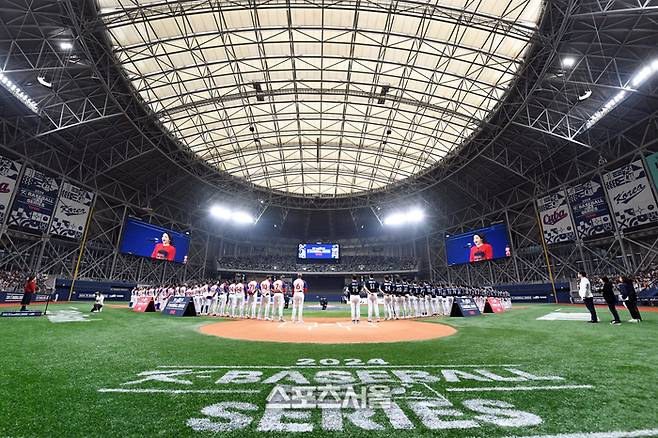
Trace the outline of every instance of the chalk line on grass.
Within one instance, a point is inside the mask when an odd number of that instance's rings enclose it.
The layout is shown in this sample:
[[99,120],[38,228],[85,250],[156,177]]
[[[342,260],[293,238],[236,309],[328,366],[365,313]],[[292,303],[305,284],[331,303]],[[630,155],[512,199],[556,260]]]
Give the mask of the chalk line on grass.
[[483,392],[506,391],[529,391],[575,389],[590,389],[594,387],[591,385],[555,385],[553,386],[523,386],[501,387],[477,387],[455,388],[446,388],[446,391],[451,392]]

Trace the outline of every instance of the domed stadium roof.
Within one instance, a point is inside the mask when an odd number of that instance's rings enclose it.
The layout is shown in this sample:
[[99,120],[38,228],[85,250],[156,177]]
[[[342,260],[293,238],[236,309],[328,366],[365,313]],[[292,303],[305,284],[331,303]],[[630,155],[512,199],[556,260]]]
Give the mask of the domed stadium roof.
[[532,43],[543,8],[542,0],[500,0],[493,1],[441,0],[428,2],[363,0],[326,2],[293,0],[253,1],[193,0],[185,1],[99,0],[100,14],[110,36],[114,51],[132,85],[167,130],[185,146],[219,170],[269,189],[309,197],[336,197],[386,187],[429,168],[469,139],[497,107],[519,70]]

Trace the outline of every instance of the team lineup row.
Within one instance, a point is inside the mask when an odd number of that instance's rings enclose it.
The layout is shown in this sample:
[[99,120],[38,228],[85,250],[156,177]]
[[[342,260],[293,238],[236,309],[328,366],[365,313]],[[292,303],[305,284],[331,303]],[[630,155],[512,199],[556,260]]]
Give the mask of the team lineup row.
[[[267,276],[262,282],[237,278],[231,281],[225,280],[211,284],[206,284],[189,287],[185,285],[177,286],[145,287],[135,288],[131,295],[131,306],[140,296],[149,296],[154,298],[157,309],[164,309],[168,300],[172,297],[188,296],[193,298],[194,305],[198,314],[203,315],[276,321],[284,321],[283,312],[287,296],[292,295],[292,323],[303,323],[303,308],[308,285],[299,273],[289,289],[281,276],[274,280],[272,276]],[[346,299],[350,306],[352,322],[356,324],[361,320],[361,298],[365,297],[368,307],[368,321],[381,321],[379,305],[384,304],[384,319],[389,320],[445,315],[449,315],[455,297],[471,297],[482,311],[488,297],[499,298],[505,307],[511,307],[511,300],[508,292],[487,288],[441,284],[435,285],[426,281],[408,280],[386,276],[383,282],[379,282],[371,275],[366,279],[353,275],[352,280],[345,287],[344,292]],[[384,298],[380,304],[380,297]]]

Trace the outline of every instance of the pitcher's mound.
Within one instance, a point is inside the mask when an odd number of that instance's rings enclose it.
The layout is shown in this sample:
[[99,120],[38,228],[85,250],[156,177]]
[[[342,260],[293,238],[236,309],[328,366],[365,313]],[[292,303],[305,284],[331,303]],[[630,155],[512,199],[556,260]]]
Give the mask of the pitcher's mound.
[[345,343],[368,343],[412,341],[433,339],[451,335],[457,332],[454,328],[440,324],[407,320],[385,321],[378,323],[369,323],[363,320],[358,324],[353,324],[348,320],[337,318],[313,318],[306,320],[302,323],[262,321],[254,320],[242,320],[214,323],[203,326],[198,330],[205,334],[226,338],[255,341],[334,344]]

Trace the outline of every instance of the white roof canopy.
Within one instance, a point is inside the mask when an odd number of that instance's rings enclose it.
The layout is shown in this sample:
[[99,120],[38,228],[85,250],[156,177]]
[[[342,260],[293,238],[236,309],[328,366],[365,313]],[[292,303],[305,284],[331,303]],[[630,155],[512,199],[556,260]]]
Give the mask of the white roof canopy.
[[108,29],[115,53],[136,90],[168,130],[201,158],[225,172],[270,189],[311,196],[339,196],[385,187],[430,167],[467,139],[493,110],[517,75],[543,8],[542,0],[433,0],[428,3],[414,2],[289,0],[256,1],[200,0],[178,1],[98,0],[101,16]]

